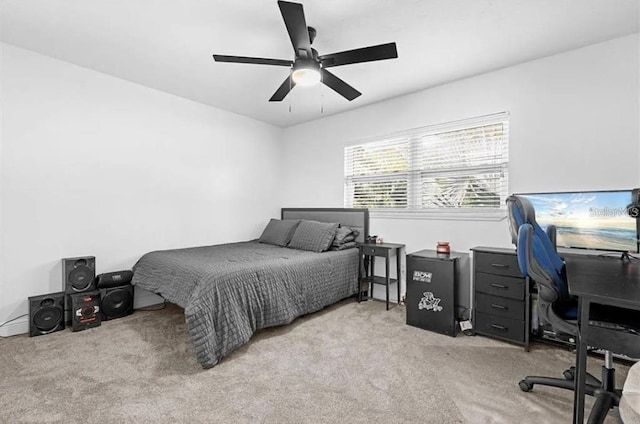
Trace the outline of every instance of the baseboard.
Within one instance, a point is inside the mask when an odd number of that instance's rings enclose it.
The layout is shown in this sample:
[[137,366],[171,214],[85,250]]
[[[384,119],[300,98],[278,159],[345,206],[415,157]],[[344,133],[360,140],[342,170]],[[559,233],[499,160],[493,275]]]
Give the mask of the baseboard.
[[1,327],[0,328],[0,337],[8,337],[28,333],[29,329],[29,324],[28,317],[25,316],[8,323]]

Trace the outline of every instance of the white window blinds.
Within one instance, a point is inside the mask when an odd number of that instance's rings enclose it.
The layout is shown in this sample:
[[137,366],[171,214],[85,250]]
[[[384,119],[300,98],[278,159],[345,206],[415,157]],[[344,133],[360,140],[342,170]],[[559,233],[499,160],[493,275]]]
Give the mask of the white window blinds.
[[422,213],[504,211],[504,203],[508,189],[508,113],[502,113],[457,122],[415,129],[391,136],[374,139],[345,147],[345,207],[367,207],[373,210],[403,213]]

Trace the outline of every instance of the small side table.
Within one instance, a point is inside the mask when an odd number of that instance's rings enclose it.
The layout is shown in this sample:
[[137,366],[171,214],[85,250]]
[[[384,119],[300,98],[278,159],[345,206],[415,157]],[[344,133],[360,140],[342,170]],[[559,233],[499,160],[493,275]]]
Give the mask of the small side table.
[[[359,243],[361,267],[363,279],[360,282],[359,300],[362,300],[362,284],[371,285],[370,297],[373,297],[373,292],[374,284],[382,284],[386,286],[386,309],[389,310],[389,286],[393,283],[397,283],[398,305],[400,302],[401,251],[406,245],[391,243]],[[375,257],[385,257],[385,277],[375,276]],[[391,279],[389,271],[390,263],[390,257],[396,255],[397,279]],[[370,263],[370,267],[365,266],[365,257]]]

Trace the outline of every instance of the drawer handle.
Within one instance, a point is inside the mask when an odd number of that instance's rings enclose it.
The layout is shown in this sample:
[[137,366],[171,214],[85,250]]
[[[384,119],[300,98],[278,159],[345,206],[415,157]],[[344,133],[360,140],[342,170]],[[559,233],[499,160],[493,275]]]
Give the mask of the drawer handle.
[[491,266],[499,268],[508,268],[508,265],[504,264],[496,263],[491,263]]
[[508,287],[506,286],[501,284],[495,283],[490,283],[491,287],[503,289],[505,289]]
[[508,331],[508,328],[497,324],[491,324],[491,327],[495,329],[497,329],[503,331]]
[[508,310],[508,306],[497,304],[490,304],[490,306],[496,309],[507,310]]

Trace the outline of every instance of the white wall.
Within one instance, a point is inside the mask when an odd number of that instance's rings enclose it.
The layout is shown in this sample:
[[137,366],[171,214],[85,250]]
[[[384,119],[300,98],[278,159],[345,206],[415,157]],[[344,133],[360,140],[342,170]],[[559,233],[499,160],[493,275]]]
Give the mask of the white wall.
[[[236,241],[258,236],[268,217],[277,215],[280,206],[343,206],[343,147],[350,142],[407,129],[502,111],[510,111],[510,192],[625,188],[640,186],[639,107],[639,39],[637,34],[408,95],[284,130],[0,43],[1,62],[0,201],[0,322],[27,312],[26,297],[62,289],[60,258],[79,255],[96,255],[98,273],[128,268],[148,250]],[[463,252],[476,245],[510,246],[505,221],[453,221],[372,218],[371,232],[407,245],[407,252],[434,247],[437,240],[449,240],[454,250]],[[19,320],[17,325],[0,328],[0,335],[26,329],[26,320]]]
[[[423,126],[505,111],[510,112],[510,192],[616,189],[640,186],[639,107],[639,38],[637,34],[448,84],[297,126],[285,130],[283,190],[285,206],[343,206],[344,145],[357,140]],[[453,251],[464,252],[477,245],[511,247],[506,221],[454,221],[372,218],[371,233],[384,237],[385,241],[407,244],[407,252],[434,248],[438,240],[450,240]]]
[[[62,290],[61,257],[96,255],[98,273],[130,268],[146,251],[244,240],[257,237],[269,218],[279,216],[280,200],[272,194],[278,192],[282,129],[4,44],[0,44],[3,61],[1,76],[3,123],[1,134],[1,219],[2,252],[0,278],[0,322],[28,312],[27,297]],[[0,335],[26,330],[26,318],[0,329]]]

